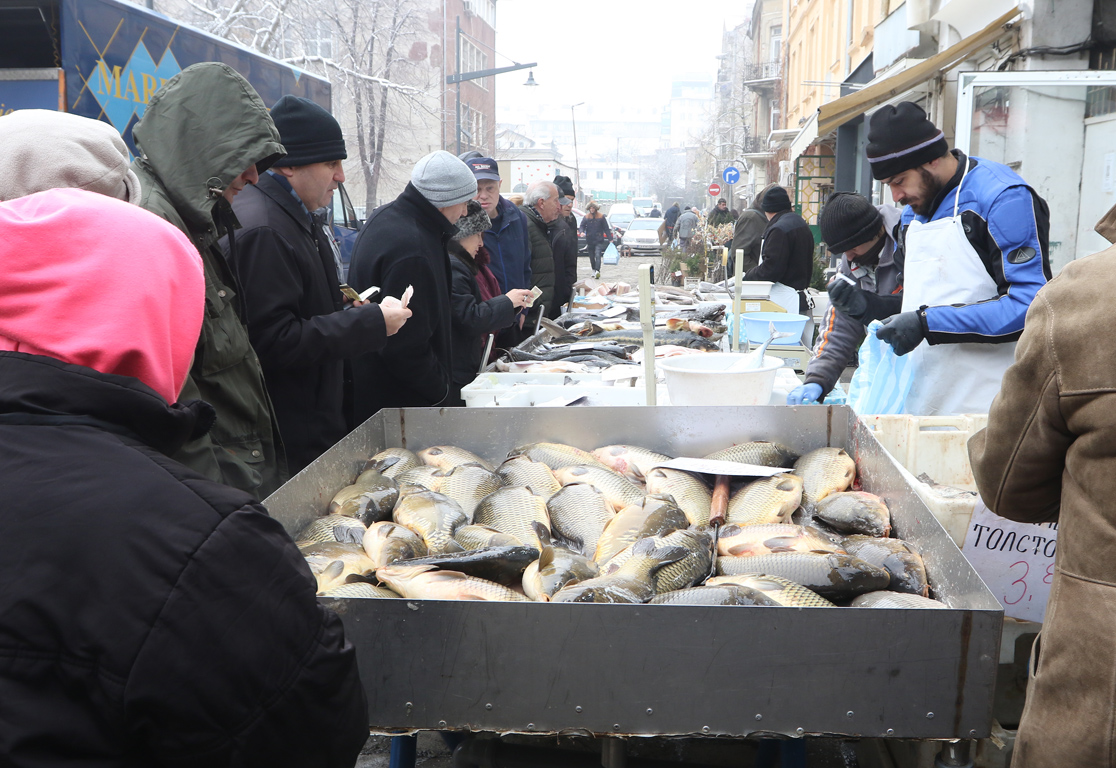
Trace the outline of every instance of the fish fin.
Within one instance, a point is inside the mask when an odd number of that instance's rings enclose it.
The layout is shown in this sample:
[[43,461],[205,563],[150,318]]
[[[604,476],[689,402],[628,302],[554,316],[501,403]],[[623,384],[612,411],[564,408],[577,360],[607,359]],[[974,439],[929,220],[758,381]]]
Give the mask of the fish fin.
[[784,552],[793,551],[793,547],[794,537],[784,536],[776,536],[764,541],[762,544],[773,552]]
[[544,545],[542,548],[538,562],[538,567],[540,571],[544,568],[552,564],[554,560],[554,550],[552,546]]
[[344,570],[344,562],[340,560],[334,560],[327,565],[322,571],[323,578],[335,579],[340,577],[341,574]]
[[783,479],[777,484],[776,489],[783,492],[791,492],[802,484],[788,477]]
[[359,545],[363,544],[363,532],[359,532],[354,527],[348,526],[342,526],[338,525],[333,527],[333,534],[335,539],[339,542],[351,543]]
[[633,546],[632,551],[632,556],[647,556],[655,550],[656,545],[654,539],[651,537],[645,537],[636,542]]
[[536,520],[531,523],[532,528],[540,543],[545,546],[553,544],[553,537],[550,529],[540,522]]

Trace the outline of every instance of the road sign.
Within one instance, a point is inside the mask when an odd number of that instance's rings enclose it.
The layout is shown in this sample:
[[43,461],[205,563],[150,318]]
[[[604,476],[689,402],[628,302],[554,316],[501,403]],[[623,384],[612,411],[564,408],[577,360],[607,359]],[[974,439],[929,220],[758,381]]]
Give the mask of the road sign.
[[708,193],[712,196],[716,196],[720,194],[721,188],[719,184],[714,182],[709,185],[708,189]]
[[730,185],[734,185],[739,182],[740,176],[739,169],[729,166],[724,169],[722,175],[724,181]]

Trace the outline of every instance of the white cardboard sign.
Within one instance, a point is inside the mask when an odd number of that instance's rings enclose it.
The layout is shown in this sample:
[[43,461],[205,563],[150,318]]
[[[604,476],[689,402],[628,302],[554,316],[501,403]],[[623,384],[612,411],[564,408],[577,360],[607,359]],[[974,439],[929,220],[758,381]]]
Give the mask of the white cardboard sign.
[[979,499],[970,520],[962,552],[1005,609],[1005,616],[1017,619],[1038,622],[1043,621],[1054,572],[1054,560],[1057,544],[1057,523],[1037,524],[1018,523],[995,515]]

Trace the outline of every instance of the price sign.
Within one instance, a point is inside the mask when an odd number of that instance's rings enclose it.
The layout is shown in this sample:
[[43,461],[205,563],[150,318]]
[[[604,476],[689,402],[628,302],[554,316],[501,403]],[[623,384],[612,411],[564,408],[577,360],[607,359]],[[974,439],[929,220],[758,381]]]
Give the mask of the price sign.
[[1054,573],[1054,560],[1057,544],[1057,523],[1035,525],[1010,521],[991,512],[982,502],[978,501],[971,518],[962,551],[977,572],[1004,607],[1006,617],[1042,623]]
[[720,194],[721,188],[719,184],[714,182],[709,185],[708,189],[708,193],[712,196],[716,196]]

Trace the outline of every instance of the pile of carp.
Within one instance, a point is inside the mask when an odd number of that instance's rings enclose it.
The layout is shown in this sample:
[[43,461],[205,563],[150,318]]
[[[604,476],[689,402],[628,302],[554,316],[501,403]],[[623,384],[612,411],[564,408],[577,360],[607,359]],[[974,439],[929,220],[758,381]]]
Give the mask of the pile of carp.
[[515,448],[498,467],[462,448],[436,445],[417,452],[392,447],[371,457],[354,483],[335,494],[327,514],[312,521],[296,540],[317,580],[319,595],[331,597],[823,607],[946,608],[931,598],[923,557],[908,543],[891,536],[890,512],[880,497],[854,489],[856,462],[841,448],[823,447],[800,456],[776,442],[753,441],[710,454],[707,459],[791,470],[734,485],[721,524],[714,510],[714,492],[700,474],[660,466],[673,458],[637,446],[609,445],[590,452],[558,443],[535,443]]

